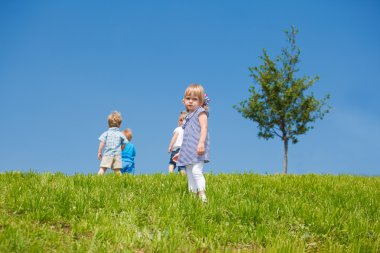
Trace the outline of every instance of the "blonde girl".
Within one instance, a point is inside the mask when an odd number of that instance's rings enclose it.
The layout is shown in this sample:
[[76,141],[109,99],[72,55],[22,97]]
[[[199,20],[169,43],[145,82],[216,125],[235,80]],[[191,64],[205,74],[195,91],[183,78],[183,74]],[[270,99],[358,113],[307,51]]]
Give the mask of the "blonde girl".
[[181,151],[177,155],[173,157],[173,160],[177,161],[177,166],[185,166],[188,180],[188,186],[190,191],[197,194],[203,202],[207,202],[206,193],[205,195],[206,185],[205,179],[203,172],[204,163],[209,162],[209,150],[208,125],[208,109],[207,105],[209,100],[202,85],[196,84],[189,85],[184,94],[183,102],[188,113],[183,124],[184,133]]

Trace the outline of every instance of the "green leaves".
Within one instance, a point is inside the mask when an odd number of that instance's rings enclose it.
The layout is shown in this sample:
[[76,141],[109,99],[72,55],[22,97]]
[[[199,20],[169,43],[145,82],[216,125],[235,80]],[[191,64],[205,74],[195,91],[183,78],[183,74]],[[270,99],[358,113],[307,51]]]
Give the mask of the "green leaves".
[[296,42],[295,37],[298,31],[293,26],[291,31],[286,31],[287,39],[290,44],[290,48],[283,48],[281,56],[277,56],[276,60],[272,60],[264,48],[263,55],[259,58],[263,60],[263,64],[257,67],[250,67],[250,76],[253,78],[255,85],[249,88],[250,98],[240,103],[240,106],[233,106],[244,117],[252,120],[258,123],[259,129],[259,137],[268,138],[273,138],[275,133],[281,136],[287,136],[288,138],[296,140],[297,135],[305,134],[313,126],[309,125],[317,119],[323,119],[324,115],[329,112],[329,107],[326,108],[326,102],[330,96],[326,96],[323,100],[316,99],[313,94],[307,96],[306,92],[315,82],[319,80],[319,75],[312,78],[305,76],[301,78],[295,78],[295,72],[299,71],[296,67],[299,61],[300,50],[296,46]]
[[287,48],[283,48],[281,55],[272,60],[265,49],[263,49],[263,55],[259,57],[263,63],[259,66],[249,67],[250,75],[253,79],[254,85],[249,88],[249,93],[250,97],[234,107],[245,118],[252,120],[258,124],[258,137],[266,139],[270,139],[276,136],[285,141],[291,140],[294,144],[298,142],[297,136],[304,134],[314,127],[312,124],[318,119],[323,119],[325,114],[329,112],[330,108],[327,104],[328,96],[320,100],[314,97],[313,93],[309,94],[306,92],[319,80],[319,76],[312,77],[306,76],[299,78],[294,75],[300,70],[296,67],[299,62],[300,49],[296,45],[296,35],[298,31],[294,26],[290,31],[285,31],[289,45]]

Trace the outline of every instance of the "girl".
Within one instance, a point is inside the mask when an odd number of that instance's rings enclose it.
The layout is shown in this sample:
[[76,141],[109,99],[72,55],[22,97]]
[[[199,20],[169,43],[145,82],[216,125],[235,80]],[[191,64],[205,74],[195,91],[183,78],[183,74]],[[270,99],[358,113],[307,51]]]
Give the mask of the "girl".
[[183,124],[184,133],[181,151],[177,155],[173,157],[173,160],[177,162],[177,166],[185,166],[188,179],[188,186],[190,191],[197,193],[203,202],[207,202],[206,194],[205,193],[206,185],[205,178],[203,174],[203,164],[209,162],[209,150],[208,127],[208,110],[207,105],[209,100],[202,86],[198,84],[191,84],[186,90],[184,95],[183,102],[188,113]]

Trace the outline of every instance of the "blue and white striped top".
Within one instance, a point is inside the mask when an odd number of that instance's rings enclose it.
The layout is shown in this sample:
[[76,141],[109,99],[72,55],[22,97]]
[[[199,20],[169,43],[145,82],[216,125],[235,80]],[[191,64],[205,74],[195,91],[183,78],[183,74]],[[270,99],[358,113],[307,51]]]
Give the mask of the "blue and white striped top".
[[191,113],[186,116],[183,126],[184,130],[184,133],[182,145],[179,157],[177,162],[177,166],[184,166],[193,164],[201,162],[205,162],[205,163],[209,162],[209,149],[210,145],[209,138],[209,134],[207,133],[205,144],[205,154],[200,156],[197,153],[197,149],[200,137],[201,130],[199,120],[199,114],[205,111],[208,117],[208,113],[201,107],[200,107]]

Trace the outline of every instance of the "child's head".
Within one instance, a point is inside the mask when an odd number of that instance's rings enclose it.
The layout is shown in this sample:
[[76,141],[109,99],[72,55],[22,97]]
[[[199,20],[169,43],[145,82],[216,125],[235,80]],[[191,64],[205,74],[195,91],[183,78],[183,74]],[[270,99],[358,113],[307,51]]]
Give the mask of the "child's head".
[[207,105],[205,102],[205,94],[203,86],[199,84],[190,84],[185,91],[184,95],[184,99],[189,96],[193,96],[197,97],[199,101],[199,105],[203,107],[207,112],[208,108]]
[[186,116],[187,116],[187,112],[186,111],[182,111],[180,114],[179,118],[178,119],[178,126],[182,126],[183,124],[183,122]]
[[113,127],[120,127],[120,126],[122,122],[122,118],[121,114],[117,111],[113,111],[112,113],[108,115],[108,125],[110,128]]
[[128,140],[128,141],[132,141],[131,140],[133,136],[132,130],[128,128],[124,130],[123,133],[125,135]]

